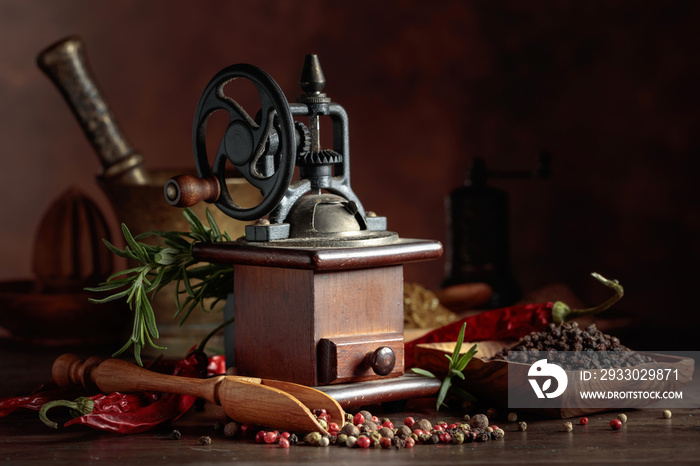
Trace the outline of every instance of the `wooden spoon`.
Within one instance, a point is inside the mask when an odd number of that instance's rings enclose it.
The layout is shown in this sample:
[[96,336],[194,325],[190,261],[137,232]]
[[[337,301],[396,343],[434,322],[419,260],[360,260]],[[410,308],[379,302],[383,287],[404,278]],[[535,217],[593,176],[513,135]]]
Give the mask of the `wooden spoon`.
[[153,372],[122,360],[112,359],[101,361],[95,357],[84,361],[74,354],[64,354],[54,362],[52,370],[54,381],[62,387],[78,384],[88,387],[92,384],[105,393],[118,392],[157,391],[199,397],[223,407],[228,417],[242,424],[261,425],[291,432],[314,432],[327,433],[310,410],[325,408],[332,422],[342,426],[345,419],[345,412],[334,399],[319,390],[288,382],[236,376],[221,376],[205,379],[201,379],[168,375]]

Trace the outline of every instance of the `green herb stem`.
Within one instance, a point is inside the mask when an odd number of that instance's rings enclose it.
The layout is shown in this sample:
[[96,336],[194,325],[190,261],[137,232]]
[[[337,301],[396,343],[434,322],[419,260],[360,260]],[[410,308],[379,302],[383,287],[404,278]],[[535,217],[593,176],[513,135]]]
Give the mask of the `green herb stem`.
[[[460,354],[466,328],[466,323],[464,323],[461,329],[454,349],[452,355],[445,355],[450,362],[448,368],[446,376],[443,380],[437,396],[436,412],[444,405],[444,401],[453,386],[452,381],[452,377],[457,377],[462,380],[466,379],[463,372],[474,355],[477,351],[477,344],[474,344],[465,354]],[[412,368],[412,371],[418,374],[429,377],[436,378],[436,376],[429,371],[419,368]],[[458,393],[460,394],[464,393],[468,396],[471,396],[465,391],[459,388]]]
[[[196,243],[222,242],[231,240],[228,234],[221,231],[207,208],[206,213],[208,226],[204,225],[189,208],[182,212],[190,227],[190,232],[168,231],[152,231],[133,236],[127,226],[122,223],[122,232],[127,244],[123,250],[104,240],[106,247],[114,254],[134,262],[137,266],[115,273],[97,287],[86,288],[86,290],[98,293],[113,292],[104,298],[90,298],[92,303],[104,303],[124,299],[135,315],[130,338],[113,356],[119,355],[133,345],[135,360],[142,365],[141,350],[147,346],[160,350],[167,349],[153,343],[160,337],[151,300],[156,293],[169,283],[175,282],[177,311],[174,316],[181,326],[198,305],[205,312],[210,311],[231,292],[233,284],[233,267],[209,264],[194,266],[197,262],[192,255],[192,246]],[[162,245],[150,245],[139,241],[149,237],[156,237],[162,241]],[[206,307],[205,300],[214,298],[210,306]],[[180,301],[180,295],[187,297]]]

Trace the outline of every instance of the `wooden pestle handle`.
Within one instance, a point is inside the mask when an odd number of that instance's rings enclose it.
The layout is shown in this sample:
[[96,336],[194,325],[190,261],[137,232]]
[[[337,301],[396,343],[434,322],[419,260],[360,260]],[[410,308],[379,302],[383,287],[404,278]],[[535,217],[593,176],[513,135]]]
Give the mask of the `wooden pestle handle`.
[[103,166],[102,176],[107,179],[119,177],[123,177],[128,181],[141,184],[146,181],[147,175],[141,164],[143,157],[134,150],[122,133],[115,118],[100,91],[89,67],[85,56],[83,42],[79,37],[68,37],[48,47],[37,56],[37,64],[53,82],[66,100],[85,134],[98,156]]
[[164,192],[166,200],[169,204],[178,207],[190,207],[203,201],[209,203],[213,203],[217,201],[221,192],[219,181],[214,175],[202,178],[191,175],[179,175],[168,180],[164,187]]
[[216,395],[217,387],[223,376],[209,379],[203,379],[175,376],[156,373],[119,359],[108,359],[103,361],[98,358],[90,358],[84,361],[74,354],[65,354],[56,359],[52,368],[52,375],[55,382],[62,387],[80,384],[87,388],[96,387],[103,393],[120,392],[156,391],[185,395],[189,395],[203,398],[218,405],[218,399]]

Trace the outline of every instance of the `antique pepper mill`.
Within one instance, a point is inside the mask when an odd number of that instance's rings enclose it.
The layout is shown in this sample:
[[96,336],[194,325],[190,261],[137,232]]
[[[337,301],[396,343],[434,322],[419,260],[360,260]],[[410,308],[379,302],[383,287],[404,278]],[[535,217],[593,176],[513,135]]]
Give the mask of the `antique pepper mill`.
[[[229,216],[243,221],[259,220],[246,228],[244,237],[227,244],[196,244],[193,254],[200,260],[234,265],[234,329],[235,365],[241,374],[315,386],[400,377],[404,373],[403,296],[403,263],[440,258],[443,246],[437,241],[400,238],[396,233],[387,231],[387,219],[366,211],[350,186],[350,158],[347,113],[324,93],[325,79],[316,55],[306,55],[301,80],[302,94],[296,103],[288,103],[277,83],[266,73],[253,65],[239,64],[222,69],[207,86],[196,109],[193,132],[194,157],[199,177],[184,174],[166,182],[165,197],[172,206],[190,206],[201,201],[212,203]],[[241,207],[226,190],[225,177],[229,161],[249,183],[259,189],[264,199],[255,207]],[[248,115],[238,103],[223,93],[225,84],[240,77],[251,81],[258,91],[261,107],[255,117]],[[218,109],[228,113],[229,123],[210,167],[206,146],[206,119]],[[331,117],[333,138],[332,149],[321,149],[320,117]],[[291,181],[298,165],[299,178]]]

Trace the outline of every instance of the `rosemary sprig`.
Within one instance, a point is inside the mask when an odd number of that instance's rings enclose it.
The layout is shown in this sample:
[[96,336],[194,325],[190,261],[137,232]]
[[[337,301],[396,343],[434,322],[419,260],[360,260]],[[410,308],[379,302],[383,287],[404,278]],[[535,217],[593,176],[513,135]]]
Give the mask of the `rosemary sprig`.
[[[233,267],[208,264],[195,266],[196,262],[192,255],[192,246],[197,243],[231,241],[227,232],[221,232],[210,212],[206,210],[207,226],[187,207],[183,213],[190,227],[190,232],[168,231],[152,231],[133,236],[126,225],[122,224],[122,232],[127,244],[123,250],[116,247],[107,240],[102,240],[110,251],[140,265],[114,274],[98,286],[85,289],[94,292],[115,292],[102,299],[89,299],[94,303],[103,303],[125,298],[134,315],[131,337],[113,356],[117,356],[133,345],[135,359],[141,365],[141,350],[147,345],[160,350],[166,349],[153,343],[159,334],[150,298],[169,283],[176,281],[176,301],[178,309],[174,317],[179,319],[180,326],[184,323],[194,308],[198,307],[207,312],[212,309],[232,291]],[[153,236],[161,238],[163,245],[157,246],[142,243],[138,240]],[[204,301],[209,298],[215,299],[207,308]],[[180,300],[180,295],[185,295],[184,300]]]
[[[444,405],[444,401],[452,385],[452,377],[457,377],[464,381],[465,379],[463,372],[469,362],[477,351],[477,344],[475,344],[464,354],[460,355],[461,348],[463,343],[464,335],[466,328],[466,323],[464,323],[461,329],[452,355],[445,355],[450,362],[448,367],[448,371],[440,387],[437,398],[436,412]],[[411,368],[415,373],[429,377],[436,378],[434,374],[424,369],[418,368]],[[466,391],[460,389],[459,391],[462,396],[471,397]]]

